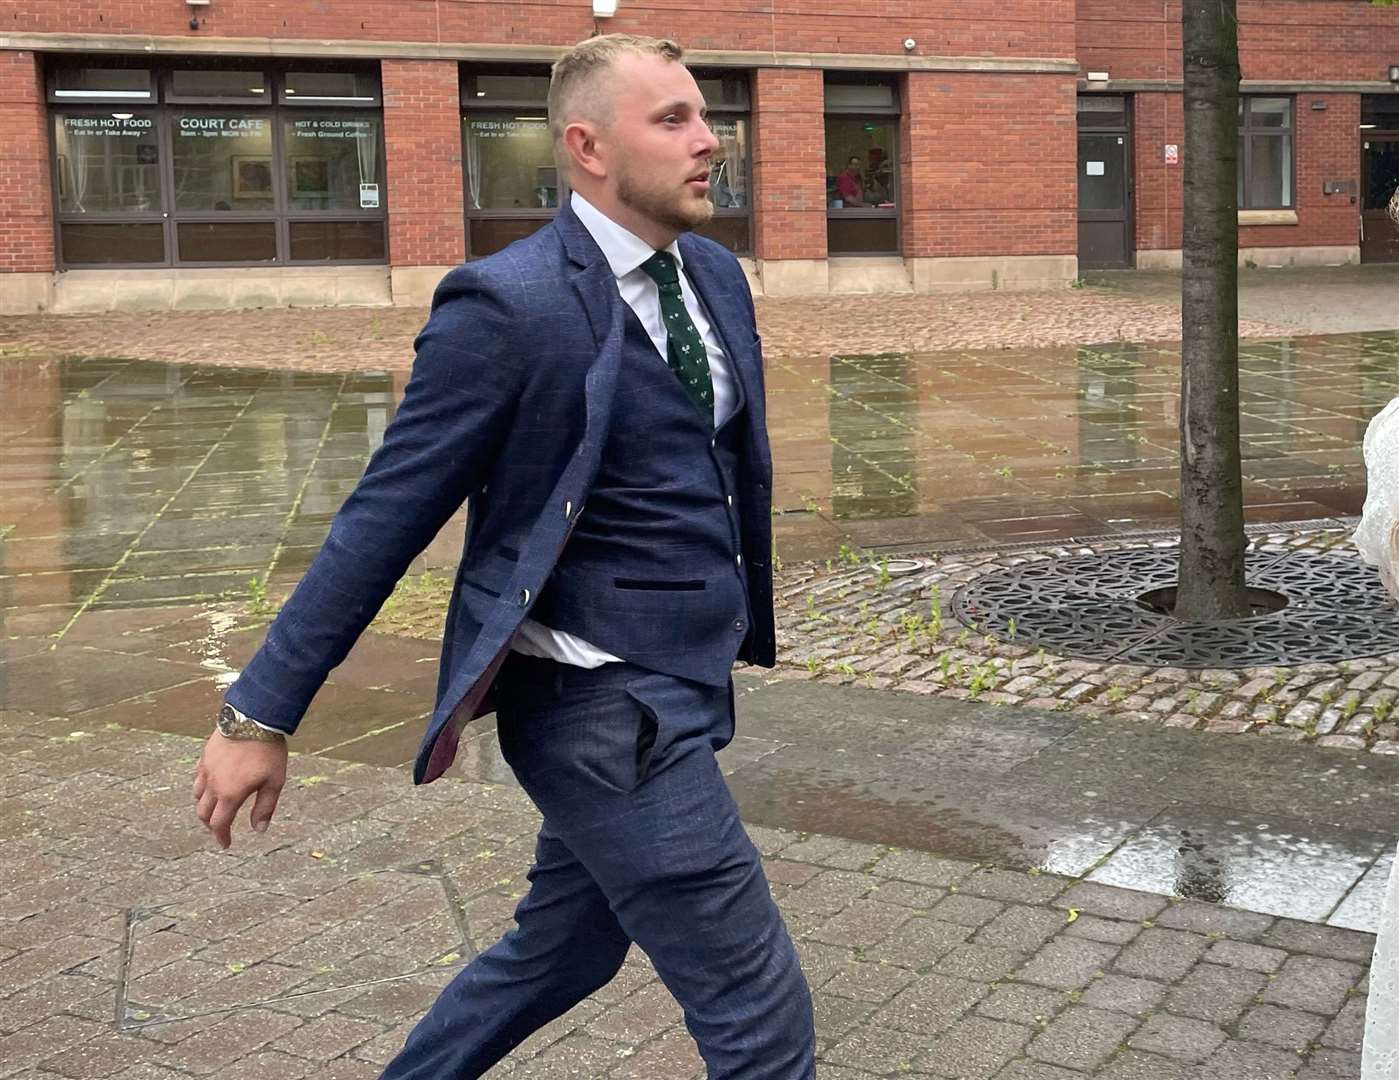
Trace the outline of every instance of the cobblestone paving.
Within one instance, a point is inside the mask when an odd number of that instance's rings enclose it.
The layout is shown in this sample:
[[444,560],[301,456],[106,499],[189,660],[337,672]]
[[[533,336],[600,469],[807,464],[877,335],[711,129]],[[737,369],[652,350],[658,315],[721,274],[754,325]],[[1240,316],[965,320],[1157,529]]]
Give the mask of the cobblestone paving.
[[[783,567],[778,576],[779,655],[785,676],[989,702],[1121,717],[1166,726],[1234,734],[1254,734],[1384,754],[1399,754],[1399,724],[1393,708],[1399,696],[1399,653],[1327,664],[1232,669],[1155,668],[1065,658],[975,633],[954,619],[949,606],[955,590],[984,572],[1033,560],[1148,546],[1154,542],[1138,538],[1006,552],[982,551],[926,555],[927,565],[916,573],[894,578],[887,570],[887,559],[845,549],[836,560]],[[1350,528],[1337,522],[1330,527],[1259,533],[1250,539],[1251,550],[1282,553],[1293,548],[1351,553]]]
[[[948,296],[869,296],[810,299],[758,298],[758,320],[768,355],[803,355],[850,351],[1005,348],[1180,339],[1180,313],[1167,302],[1148,301],[1111,289],[1090,288],[1039,293]],[[407,370],[412,360],[412,342],[428,314],[425,308],[376,308],[273,309],[187,313],[110,313],[86,315],[0,317],[0,352],[123,357],[178,362],[325,371]],[[1249,336],[1284,336],[1291,332],[1262,322],[1245,322],[1240,331]]]
[[[535,813],[516,789],[446,780],[412,792],[402,771],[298,758],[273,831],[262,837],[239,831],[232,853],[218,853],[194,824],[187,794],[197,741],[112,727],[80,731],[64,719],[6,711],[0,722],[0,1076],[33,1080],[218,1078],[371,1080],[463,957],[507,927],[532,847]],[[948,1080],[1352,1080],[1357,1075],[1370,935],[1041,874],[1021,873],[821,836],[754,828],[774,891],[802,954],[816,1003],[822,1080],[893,1076]],[[615,982],[529,1040],[491,1075],[533,1080],[593,1077],[683,1080],[703,1073],[675,1006],[643,958],[635,953]]]

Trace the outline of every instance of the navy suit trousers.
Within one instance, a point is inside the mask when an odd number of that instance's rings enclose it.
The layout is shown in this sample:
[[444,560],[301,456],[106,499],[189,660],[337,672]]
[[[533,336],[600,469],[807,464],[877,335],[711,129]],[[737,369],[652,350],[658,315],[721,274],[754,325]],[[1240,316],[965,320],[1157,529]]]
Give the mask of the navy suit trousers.
[[447,986],[383,1075],[383,1080],[466,1080],[480,1076],[534,1031],[606,984],[617,973],[633,941],[644,950],[680,1006],[712,1080],[813,1080],[814,1034],[810,995],[753,845],[745,832],[714,755],[734,736],[732,687],[712,687],[618,663],[587,670],[511,654],[498,682],[498,732],[503,755],[543,816],[529,892],[516,909],[517,927],[477,957]]

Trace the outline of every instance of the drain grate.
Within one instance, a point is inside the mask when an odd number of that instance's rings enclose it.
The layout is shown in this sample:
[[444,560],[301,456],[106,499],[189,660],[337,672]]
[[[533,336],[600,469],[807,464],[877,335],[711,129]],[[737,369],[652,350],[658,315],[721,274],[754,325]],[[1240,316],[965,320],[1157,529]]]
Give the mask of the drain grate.
[[1227,668],[1324,663],[1399,652],[1399,611],[1386,593],[1375,570],[1356,558],[1306,551],[1250,553],[1245,571],[1249,587],[1282,593],[1288,605],[1281,610],[1244,619],[1219,622],[1187,622],[1146,609],[1137,602],[1143,593],[1176,585],[1179,550],[1157,548],[1048,559],[990,572],[968,583],[953,597],[953,612],[964,625],[1022,645],[1072,657],[1133,664],[1190,668]]

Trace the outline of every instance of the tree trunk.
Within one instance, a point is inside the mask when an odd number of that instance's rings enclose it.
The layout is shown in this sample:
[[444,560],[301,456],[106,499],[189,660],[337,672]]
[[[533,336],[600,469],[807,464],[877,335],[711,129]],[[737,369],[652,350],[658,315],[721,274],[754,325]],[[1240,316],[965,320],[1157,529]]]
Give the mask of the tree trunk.
[[1182,294],[1183,324],[1181,418],[1181,557],[1175,616],[1199,621],[1235,618],[1250,614],[1245,587],[1238,388],[1237,201],[1239,69],[1236,0],[1185,0],[1182,11],[1184,75],[1184,220]]

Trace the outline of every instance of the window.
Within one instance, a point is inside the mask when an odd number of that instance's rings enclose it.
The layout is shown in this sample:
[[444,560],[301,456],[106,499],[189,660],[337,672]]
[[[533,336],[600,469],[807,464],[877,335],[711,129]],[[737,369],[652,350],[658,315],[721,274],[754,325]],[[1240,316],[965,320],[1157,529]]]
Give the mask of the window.
[[177,69],[170,72],[167,85],[166,100],[177,102],[201,102],[242,101],[262,103],[268,100],[267,79],[263,71],[228,69]]
[[1293,103],[1291,98],[1257,97],[1241,97],[1239,108],[1239,153],[1238,198],[1239,209],[1289,209],[1294,206],[1293,191],[1294,172],[1292,119]]
[[56,101],[73,100],[130,103],[154,102],[155,96],[151,72],[148,68],[130,67],[95,67],[63,66],[54,71],[49,81],[49,98]]
[[469,253],[474,256],[488,255],[537,230],[552,218],[563,197],[547,121],[548,68],[542,65],[514,68],[463,70],[461,87],[464,182]]
[[[65,267],[122,264],[150,265],[351,262],[383,262],[387,255],[382,142],[377,77],[367,71],[281,71],[234,61],[203,66],[118,69],[119,79],[92,68],[61,68],[49,79],[60,256]],[[148,104],[98,105],[117,87],[139,86],[151,88]]]
[[697,232],[721,244],[736,254],[751,253],[751,201],[750,98],[749,79],[746,72],[695,70],[694,74],[709,111],[709,126],[720,143],[711,160],[710,195],[715,207],[714,218]]
[[827,74],[825,92],[826,192],[828,224],[828,249],[831,255],[896,253],[900,250],[898,216],[898,150],[899,105],[896,84],[876,76]]
[[[547,118],[548,68],[543,66],[464,68],[461,85],[464,185],[469,253],[473,256],[489,255],[531,234],[551,219],[568,195],[567,183],[558,173]],[[711,196],[715,204],[715,218],[698,232],[738,253],[751,252],[750,86],[745,72],[699,70],[694,73],[710,111],[710,125],[719,142],[711,167]]]

